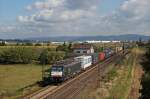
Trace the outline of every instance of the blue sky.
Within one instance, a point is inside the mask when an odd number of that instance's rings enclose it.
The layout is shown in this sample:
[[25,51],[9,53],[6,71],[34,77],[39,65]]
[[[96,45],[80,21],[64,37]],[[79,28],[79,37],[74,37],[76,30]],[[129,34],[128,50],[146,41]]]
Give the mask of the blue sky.
[[101,1],[100,7],[100,11],[103,13],[110,13],[115,10],[119,8],[120,6],[125,0],[105,0]]
[[[31,4],[39,0],[1,0],[0,3],[0,14],[1,16],[0,21],[5,22],[14,22],[16,21],[16,17],[19,15],[28,15],[29,13],[29,12],[25,10],[25,8],[26,6]],[[102,1],[101,1],[99,5],[99,9],[100,13],[101,13],[105,14],[110,13],[114,10],[119,8],[120,4],[124,1],[126,0],[104,0]]]
[[24,8],[27,6],[25,5],[28,5],[38,0],[0,0],[0,13],[1,17],[0,21],[4,21],[2,22],[8,21],[6,22],[12,21],[10,22],[14,21],[13,22],[15,21],[17,16],[20,15],[26,15],[27,13]]
[[25,38],[30,37],[51,36],[69,36],[100,35],[114,35],[127,34],[131,34],[150,35],[150,20],[150,14],[146,12],[150,12],[150,0],[0,0],[0,32],[1,38]]

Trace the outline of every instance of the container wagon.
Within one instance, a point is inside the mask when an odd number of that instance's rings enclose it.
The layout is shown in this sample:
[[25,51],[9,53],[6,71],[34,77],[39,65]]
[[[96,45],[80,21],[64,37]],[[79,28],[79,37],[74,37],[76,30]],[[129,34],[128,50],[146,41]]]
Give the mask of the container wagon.
[[81,69],[81,62],[80,61],[76,61],[73,59],[66,59],[68,60],[64,60],[56,62],[51,68],[51,81],[54,82],[61,82],[66,80],[75,75],[79,73]]
[[81,56],[73,58],[77,61],[81,62],[81,66],[82,70],[85,70],[86,68],[91,66],[92,64],[92,57],[88,55],[89,56],[83,55]]
[[87,54],[87,55],[92,57],[92,64],[95,64],[99,62],[99,54],[97,53],[90,53],[92,54]]
[[110,50],[109,49],[105,49],[104,51],[105,55],[105,59],[106,58],[110,57]]
[[108,48],[104,50],[105,56],[105,58],[107,58],[113,55],[114,54],[114,50],[110,48]]
[[104,52],[100,52],[99,55],[99,61],[103,61],[105,58],[105,53]]

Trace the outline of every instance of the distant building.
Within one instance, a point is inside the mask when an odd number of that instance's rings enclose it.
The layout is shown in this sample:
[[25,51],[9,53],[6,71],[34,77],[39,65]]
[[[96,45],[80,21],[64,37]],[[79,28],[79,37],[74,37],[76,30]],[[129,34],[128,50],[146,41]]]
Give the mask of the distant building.
[[63,42],[51,42],[51,44],[62,45],[65,43]]
[[74,45],[73,46],[73,53],[76,54],[87,54],[94,53],[94,49],[92,45],[90,44],[76,44]]
[[88,43],[108,43],[113,42],[114,43],[121,42],[119,41],[100,41],[92,40],[90,41],[85,41]]
[[9,44],[7,41],[0,41],[0,43]]

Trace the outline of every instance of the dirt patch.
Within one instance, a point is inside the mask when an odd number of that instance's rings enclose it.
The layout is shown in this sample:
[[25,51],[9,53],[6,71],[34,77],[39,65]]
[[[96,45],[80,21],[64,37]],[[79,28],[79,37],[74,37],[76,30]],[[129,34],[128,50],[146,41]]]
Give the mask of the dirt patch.
[[133,78],[131,88],[130,95],[129,93],[128,99],[138,99],[140,95],[139,90],[141,87],[140,83],[143,72],[142,68],[140,67],[142,66],[138,66],[138,65],[134,67]]
[[139,91],[141,88],[141,84],[140,84],[142,76],[144,72],[142,69],[141,65],[140,64],[141,58],[144,53],[144,51],[142,50],[138,50],[140,49],[136,50],[138,54],[136,62],[133,69],[134,69],[133,72],[132,77],[133,75],[132,79],[132,83],[131,88],[128,98],[129,99],[138,99],[140,96],[141,95]]

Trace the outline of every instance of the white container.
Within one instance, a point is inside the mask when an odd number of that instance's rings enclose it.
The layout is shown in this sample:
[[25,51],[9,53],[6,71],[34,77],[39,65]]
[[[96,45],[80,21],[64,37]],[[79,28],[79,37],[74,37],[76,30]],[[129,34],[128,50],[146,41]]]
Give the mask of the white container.
[[92,65],[92,58],[93,57],[84,55],[82,56],[77,57],[73,58],[77,61],[80,61],[81,63],[81,67],[83,70]]

